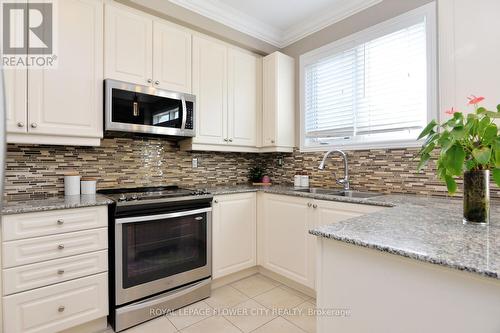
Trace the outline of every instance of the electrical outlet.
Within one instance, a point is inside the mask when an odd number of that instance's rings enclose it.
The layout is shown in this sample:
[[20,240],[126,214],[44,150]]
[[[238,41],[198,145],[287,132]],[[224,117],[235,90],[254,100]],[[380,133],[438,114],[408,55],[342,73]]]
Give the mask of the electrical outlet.
[[198,158],[193,158],[192,161],[192,168],[198,168]]
[[279,157],[281,158],[278,158],[278,166],[281,166],[279,167],[283,166],[283,158]]

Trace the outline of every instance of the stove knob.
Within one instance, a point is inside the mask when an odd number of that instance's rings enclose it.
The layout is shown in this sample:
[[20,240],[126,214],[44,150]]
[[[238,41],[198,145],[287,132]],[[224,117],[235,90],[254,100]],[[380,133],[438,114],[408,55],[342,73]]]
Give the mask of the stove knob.
[[138,196],[136,195],[132,195],[130,199],[133,200],[138,200]]
[[121,195],[118,199],[119,202],[127,201],[127,199],[125,195]]

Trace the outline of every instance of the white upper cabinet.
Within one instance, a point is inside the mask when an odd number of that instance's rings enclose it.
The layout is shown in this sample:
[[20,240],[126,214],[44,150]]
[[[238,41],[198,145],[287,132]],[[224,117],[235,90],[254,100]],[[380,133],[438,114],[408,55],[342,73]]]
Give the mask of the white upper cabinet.
[[475,1],[461,0],[438,0],[439,46],[440,71],[439,76],[440,83],[441,117],[448,117],[443,113],[453,106],[460,111],[472,110],[467,105],[466,97],[472,94],[485,97],[484,106],[496,111],[496,105],[500,103],[500,68],[498,64],[500,51],[500,38],[497,37],[500,30],[500,21],[498,17],[500,10],[500,0],[479,0]]
[[258,152],[262,105],[261,101],[262,79],[262,58],[245,50],[235,48],[215,39],[201,35],[194,35],[193,40],[193,93],[197,98],[196,117],[196,128],[197,134],[195,138],[181,142],[181,148],[185,150],[203,150],[249,152]]
[[167,22],[155,21],[153,27],[153,62],[154,83],[158,88],[180,92],[191,93],[191,84],[192,52],[191,48],[192,42],[192,36],[190,32],[182,29]]
[[103,39],[103,16],[102,2],[93,0],[66,0],[58,3],[59,18],[58,41],[58,64],[56,69],[44,70],[33,70],[29,71],[28,90],[28,119],[31,132],[37,134],[98,138],[102,136],[102,99],[103,69],[102,65]]
[[145,14],[131,9],[116,5],[106,5],[105,12],[105,78],[109,78],[141,85],[150,85],[153,81],[153,39],[152,35],[153,27],[153,23],[152,18]]
[[263,106],[262,143],[263,151],[275,151],[292,152],[295,145],[295,74],[294,59],[279,52],[276,52],[263,58]]
[[227,63],[227,49],[225,45],[207,37],[193,36],[193,92],[197,99],[196,112],[195,116],[196,122],[196,130],[197,134],[193,141],[194,143],[213,144],[224,144],[227,140],[227,83],[226,79]]
[[230,144],[241,146],[247,146],[254,147],[258,145],[257,137],[258,129],[257,125],[262,108],[260,95],[261,85],[261,58],[249,53],[235,49],[229,49],[228,56],[228,85],[229,89],[228,110],[228,139]]
[[6,69],[7,141],[13,143],[71,145],[99,145],[102,136],[103,46],[103,2],[99,0],[66,0],[58,2],[56,47],[57,63],[56,68],[38,69]]
[[4,69],[5,92],[6,106],[6,129],[8,133],[27,133],[27,86],[28,73],[26,69],[16,69],[12,68],[10,69]]
[[105,77],[111,79],[178,92],[191,93],[191,42],[192,34],[189,30],[133,9],[118,4],[106,5],[105,54]]
[[213,277],[218,278],[252,267],[256,265],[256,193],[242,193],[238,194],[217,196],[214,198],[213,211]]

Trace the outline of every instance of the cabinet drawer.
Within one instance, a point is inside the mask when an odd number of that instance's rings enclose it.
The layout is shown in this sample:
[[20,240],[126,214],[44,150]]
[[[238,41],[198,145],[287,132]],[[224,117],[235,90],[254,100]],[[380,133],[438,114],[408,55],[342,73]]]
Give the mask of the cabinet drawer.
[[53,333],[82,324],[86,322],[106,316],[108,312],[108,299],[107,272],[96,275],[74,280],[9,296],[3,298],[4,332],[29,333]]
[[3,291],[4,295],[8,295],[28,290],[45,286],[87,276],[108,271],[108,252],[105,250],[75,256],[47,261],[39,263],[21,266],[3,270]]
[[100,206],[98,207],[91,207],[63,210],[59,210],[12,215],[7,215],[2,217],[2,235],[3,241],[6,241],[36,237],[89,229],[103,227],[107,227],[107,206]]
[[101,228],[84,231],[81,231],[57,235],[5,242],[2,244],[3,252],[3,268],[6,268],[70,256],[90,252],[107,249],[107,228]]

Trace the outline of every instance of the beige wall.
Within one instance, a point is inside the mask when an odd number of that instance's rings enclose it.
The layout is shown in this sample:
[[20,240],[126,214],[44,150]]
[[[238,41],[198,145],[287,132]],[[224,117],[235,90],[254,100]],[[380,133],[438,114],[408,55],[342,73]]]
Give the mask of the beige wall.
[[434,0],[384,0],[384,1],[361,12],[349,17],[344,20],[323,29],[296,42],[279,51],[295,58],[296,62],[296,135],[296,144],[299,145],[300,110],[299,95],[299,74],[299,59],[300,55],[365,29],[433,1]]
[[243,33],[203,16],[172,3],[167,0],[115,0],[118,2],[143,11],[200,32],[239,46],[259,54],[265,55],[278,50],[279,48]]

